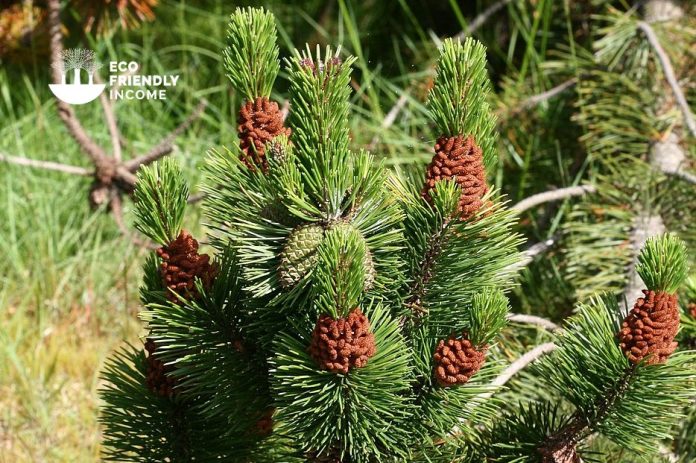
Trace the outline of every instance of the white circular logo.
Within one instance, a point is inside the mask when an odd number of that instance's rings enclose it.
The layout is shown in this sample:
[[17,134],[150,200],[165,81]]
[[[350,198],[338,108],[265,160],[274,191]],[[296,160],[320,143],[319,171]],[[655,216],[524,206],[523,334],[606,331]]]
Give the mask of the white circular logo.
[[[60,73],[62,82],[48,85],[50,89],[57,98],[66,103],[76,105],[84,104],[92,101],[99,97],[105,88],[105,84],[94,84],[94,77],[95,73],[102,65],[95,58],[95,53],[91,50],[78,48],[63,50],[60,60],[52,63],[52,67]],[[82,83],[81,78],[86,71],[87,83]],[[68,83],[71,79],[73,83]]]

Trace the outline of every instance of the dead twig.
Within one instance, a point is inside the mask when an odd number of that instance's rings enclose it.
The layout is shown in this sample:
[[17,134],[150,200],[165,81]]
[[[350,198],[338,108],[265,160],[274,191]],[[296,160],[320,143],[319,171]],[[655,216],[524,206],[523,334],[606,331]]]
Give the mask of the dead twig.
[[48,161],[35,160],[23,157],[11,156],[1,153],[0,154],[0,161],[18,165],[19,165],[56,171],[69,174],[84,176],[93,176],[93,171],[82,167],[74,166]]
[[168,154],[173,150],[173,144],[176,138],[189,128],[202,114],[208,103],[204,98],[198,104],[186,120],[185,120],[165,137],[146,154],[125,162],[124,166],[132,172],[136,171],[142,165],[147,165]]
[[[207,103],[203,101],[197,105],[192,114],[146,154],[125,162],[122,159],[122,147],[125,143],[118,129],[118,123],[113,106],[105,94],[101,94],[100,99],[113,150],[110,155],[89,136],[71,106],[56,98],[57,110],[60,118],[71,136],[94,165],[94,169],[88,169],[46,161],[41,161],[20,157],[0,155],[0,161],[21,165],[83,176],[92,176],[94,180],[90,192],[89,199],[93,206],[106,205],[105,209],[110,211],[117,225],[125,235],[129,235],[134,242],[149,246],[145,241],[133,238],[126,228],[122,215],[122,207],[123,197],[134,190],[137,179],[137,171],[140,166],[148,164],[170,153],[177,136],[190,127],[193,122],[201,116]],[[59,63],[63,57],[62,28],[60,17],[60,0],[47,0],[50,37],[49,41],[52,63]],[[61,66],[54,65],[52,75],[54,82],[62,82]],[[101,81],[96,75],[97,82]]]
[[548,331],[552,332],[557,331],[561,329],[561,327],[555,323],[545,318],[533,315],[521,314],[515,314],[511,313],[507,315],[507,320],[517,323],[524,324],[528,324],[538,326]]
[[[380,126],[380,131],[383,132],[389,129],[394,123],[398,115],[405,105],[408,100],[408,94],[405,92],[401,94],[401,95],[393,107],[389,111],[386,115],[382,122]],[[374,150],[376,146],[379,141],[379,135],[377,134],[373,136],[373,137],[367,148],[370,151]]]
[[588,193],[592,193],[596,192],[596,187],[589,185],[584,185],[580,186],[575,186],[557,189],[544,192],[533,195],[522,200],[511,207],[511,209],[519,213],[520,213],[539,205],[548,202],[561,200],[576,196],[581,196]]
[[638,21],[638,27],[645,35],[657,55],[662,67],[665,77],[673,92],[677,103],[683,113],[684,121],[692,135],[696,137],[696,122],[691,112],[690,108],[682,90],[678,82],[669,58],[660,43],[658,38],[650,24],[644,21]]
[[467,25],[467,27],[456,35],[455,36],[456,39],[462,39],[472,34],[484,24],[496,13],[512,1],[513,0],[499,0],[499,1],[491,5],[483,11]]

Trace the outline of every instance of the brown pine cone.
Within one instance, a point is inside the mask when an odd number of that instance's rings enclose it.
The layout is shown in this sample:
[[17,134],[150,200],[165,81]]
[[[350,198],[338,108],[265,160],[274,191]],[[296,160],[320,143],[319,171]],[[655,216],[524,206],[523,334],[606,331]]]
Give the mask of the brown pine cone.
[[473,346],[466,333],[465,333],[460,340],[451,335],[447,340],[440,340],[433,356],[435,363],[435,377],[439,385],[443,387],[466,384],[472,376],[482,367],[485,361],[486,350],[486,346],[481,347],[480,350]]
[[459,202],[459,211],[463,220],[470,219],[483,204],[482,199],[488,189],[482,151],[476,144],[472,136],[459,135],[452,137],[440,137],[435,144],[435,154],[426,172],[426,181],[422,191],[423,197],[430,201],[430,192],[438,181],[445,179],[454,179],[461,188],[461,194]]
[[688,313],[689,313],[691,317],[696,318],[696,302],[693,302],[688,304]]
[[265,154],[265,144],[281,134],[289,136],[291,131],[283,126],[283,118],[282,113],[277,103],[264,97],[259,97],[253,101],[248,101],[240,108],[238,120],[238,134],[240,139],[241,159],[247,167],[253,170],[260,167],[264,173],[268,170],[268,164]]
[[258,436],[265,437],[271,434],[273,430],[273,415],[276,409],[270,408],[264,412],[255,425],[255,431]]
[[161,260],[160,269],[163,285],[170,290],[167,294],[168,299],[175,302],[178,300],[176,295],[189,299],[196,299],[200,296],[195,285],[195,277],[200,278],[204,288],[209,289],[218,271],[217,265],[211,263],[208,255],[198,253],[199,243],[187,232],[182,230],[177,238],[168,245],[158,249],[157,253]]
[[147,371],[146,372],[146,385],[154,394],[165,397],[171,397],[178,392],[174,388],[176,384],[176,379],[167,374],[173,370],[172,366],[167,366],[159,359],[153,356],[157,349],[156,343],[151,339],[147,339],[145,345],[145,349],[148,353],[146,360]]
[[370,358],[376,354],[376,348],[374,335],[370,330],[370,325],[368,319],[362,312],[360,308],[354,308],[346,318],[335,319],[328,315],[321,315],[312,333],[312,338],[309,350],[310,355],[321,368],[336,373],[347,374],[351,368],[360,368],[365,366]]
[[623,321],[621,329],[618,334],[621,349],[632,363],[636,364],[647,357],[647,364],[663,363],[676,348],[677,344],[674,340],[678,330],[680,317],[676,295],[653,291],[643,290],[645,296],[637,300],[633,308]]

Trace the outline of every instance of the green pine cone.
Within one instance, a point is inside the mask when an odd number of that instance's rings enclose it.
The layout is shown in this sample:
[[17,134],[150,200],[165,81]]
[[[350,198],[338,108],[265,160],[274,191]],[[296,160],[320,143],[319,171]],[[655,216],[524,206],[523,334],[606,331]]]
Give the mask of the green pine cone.
[[324,235],[324,229],[320,226],[311,224],[299,226],[292,231],[288,237],[280,256],[279,275],[281,285],[286,288],[296,285],[309,271],[317,262],[318,258],[317,253],[317,248],[320,244]]

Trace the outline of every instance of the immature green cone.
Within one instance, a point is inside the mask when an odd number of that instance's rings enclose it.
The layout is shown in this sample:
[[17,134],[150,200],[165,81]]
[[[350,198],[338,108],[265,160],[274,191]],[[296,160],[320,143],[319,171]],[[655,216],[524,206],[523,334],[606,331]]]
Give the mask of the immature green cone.
[[482,151],[476,144],[472,136],[457,135],[453,137],[440,137],[435,144],[435,154],[426,172],[426,180],[422,193],[423,197],[430,201],[430,192],[438,181],[448,179],[454,179],[461,189],[459,204],[459,211],[463,220],[470,219],[483,204],[482,200],[488,189]]
[[238,134],[240,139],[241,159],[250,169],[260,168],[265,173],[268,169],[268,161],[265,156],[266,144],[279,135],[290,136],[290,129],[284,127],[283,115],[277,103],[264,97],[260,97],[252,101],[248,101],[240,108],[238,120]]
[[168,290],[167,297],[174,302],[178,300],[177,295],[189,299],[196,299],[200,296],[195,284],[195,279],[199,277],[205,289],[210,288],[219,268],[211,263],[208,255],[198,253],[199,243],[187,232],[182,230],[177,238],[169,244],[158,249],[157,254],[161,260],[160,268],[163,284]]
[[328,315],[322,315],[317,322],[312,334],[312,339],[309,349],[310,356],[314,359],[321,368],[336,373],[347,374],[351,368],[361,368],[365,366],[370,358],[376,353],[376,348],[374,335],[371,331],[369,321],[359,308],[354,308],[346,318],[335,319]]
[[312,225],[302,225],[294,229],[288,237],[280,256],[279,274],[280,282],[283,287],[291,287],[298,283],[313,267],[318,262],[317,249],[324,236],[324,231],[323,227],[311,224]]
[[645,296],[637,300],[633,308],[623,321],[621,330],[618,334],[621,349],[632,363],[636,364],[647,358],[646,363],[651,364],[664,363],[677,347],[675,340],[679,327],[680,316],[676,295],[647,290],[642,290]]
[[451,335],[447,340],[440,340],[433,356],[435,364],[434,375],[439,385],[443,387],[448,387],[467,383],[474,374],[479,371],[485,362],[486,346],[478,348],[472,344],[466,333],[459,339]]

